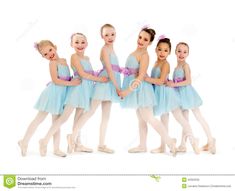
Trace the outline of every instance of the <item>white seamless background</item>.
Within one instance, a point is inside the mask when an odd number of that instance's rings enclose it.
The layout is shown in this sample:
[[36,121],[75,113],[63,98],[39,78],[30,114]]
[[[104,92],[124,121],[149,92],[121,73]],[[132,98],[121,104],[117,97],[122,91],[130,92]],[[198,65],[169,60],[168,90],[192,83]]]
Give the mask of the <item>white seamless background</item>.
[[[215,1],[191,1],[187,0],[169,1],[148,0],[124,1],[105,0],[93,1],[89,0],[53,1],[31,1],[27,0],[17,1],[10,0],[1,3],[0,14],[1,34],[0,38],[1,56],[1,84],[0,151],[0,174],[9,173],[15,174],[34,173],[53,173],[57,174],[70,173],[185,173],[235,173],[233,162],[235,158],[234,119],[234,90],[235,33],[234,22],[235,14],[232,4],[233,0]],[[172,52],[169,58],[172,72],[176,64],[176,58],[174,54],[175,45],[180,41],[186,41],[190,47],[190,53],[188,60],[192,73],[193,85],[199,93],[203,100],[202,112],[209,124],[212,132],[217,141],[217,155],[212,155],[205,153],[196,156],[189,145],[189,153],[181,154],[174,158],[169,155],[159,154],[154,155],[149,153],[141,154],[128,154],[126,150],[138,144],[138,128],[136,115],[134,110],[123,110],[116,103],[113,106],[107,134],[107,145],[115,149],[116,153],[112,155],[101,154],[96,151],[101,113],[100,107],[82,130],[82,137],[84,144],[94,148],[95,152],[90,154],[79,153],[70,155],[65,158],[58,158],[53,155],[51,141],[48,147],[48,153],[46,157],[40,157],[38,147],[38,140],[44,136],[51,124],[50,116],[41,124],[29,144],[27,157],[21,157],[17,142],[24,134],[30,122],[38,112],[33,107],[42,90],[50,79],[48,62],[40,56],[33,46],[34,42],[43,39],[49,39],[57,45],[59,55],[66,58],[69,65],[73,50],[70,46],[70,35],[75,32],[82,32],[87,36],[89,44],[85,54],[89,56],[94,69],[100,69],[99,53],[103,43],[99,33],[101,25],[109,22],[115,26],[117,33],[116,41],[114,46],[121,66],[125,65],[126,58],[135,49],[138,33],[144,25],[148,25],[157,31],[156,39],[163,34],[170,38],[172,43]],[[206,144],[206,138],[202,129],[190,112],[190,122],[195,134],[200,140],[200,145]],[[73,116],[62,127],[61,146],[63,150],[67,149],[66,135],[71,132]],[[149,150],[158,146],[160,141],[160,136],[149,127],[148,146]],[[181,128],[171,116],[170,121],[170,135],[180,140]],[[151,60],[148,72],[150,71],[156,58],[154,50],[158,40],[154,41],[149,49]]]

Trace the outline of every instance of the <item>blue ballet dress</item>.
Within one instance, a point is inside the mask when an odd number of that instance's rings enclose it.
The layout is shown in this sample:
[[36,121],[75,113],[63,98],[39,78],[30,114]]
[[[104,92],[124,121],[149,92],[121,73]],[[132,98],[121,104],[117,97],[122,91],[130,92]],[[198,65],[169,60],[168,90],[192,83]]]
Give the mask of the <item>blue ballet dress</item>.
[[[156,105],[156,101],[155,99],[154,92],[152,84],[148,83],[144,81],[140,82],[140,84],[139,86],[135,86],[135,84],[133,83],[136,77],[136,74],[131,74],[126,76],[125,75],[122,88],[123,90],[127,89],[130,85],[133,89],[133,91],[122,100],[121,105],[124,108],[132,108],[136,109],[146,107],[152,107]],[[131,70],[136,69],[137,73],[139,70],[139,64],[135,56],[131,55],[127,58],[126,64],[125,68],[130,68]]]
[[[180,99],[180,103],[181,109],[191,109],[199,107],[201,104],[202,106],[202,100],[194,88],[190,85],[185,85],[187,86],[181,86],[176,88],[177,91]],[[185,74],[183,68],[177,68],[174,70],[173,77],[174,81],[181,81],[185,79]]]
[[[161,115],[165,113],[169,113],[171,111],[180,107],[180,100],[175,89],[167,86],[165,85],[153,85],[154,89],[155,97],[157,104],[158,105],[154,106],[154,114],[157,115]],[[160,67],[155,67],[152,69],[151,76],[153,78],[160,78],[161,74],[161,70]]]
[[[76,68],[72,67],[74,74],[74,78],[77,78],[81,80],[81,84],[77,86],[75,86],[69,87],[69,89],[67,97],[65,103],[65,105],[69,105],[75,108],[80,108],[85,110],[83,111],[88,111],[90,108],[91,100],[93,93],[94,86],[94,82],[90,80],[82,78],[78,75]],[[93,70],[89,60],[83,59],[79,61],[82,66],[84,71],[88,73],[91,73]]]
[[[112,82],[113,81],[111,81],[104,83],[100,82],[96,82],[94,90],[93,98],[91,99],[105,101],[120,102],[120,99],[117,94],[116,89]],[[119,69],[119,65],[117,57],[114,53],[110,53],[109,56],[110,61],[111,65],[115,66]],[[113,70],[113,73],[119,88],[121,87],[121,83],[120,74],[118,71]],[[108,77],[107,71],[106,71],[104,63],[102,61],[103,67],[104,67],[99,75],[99,77],[103,76]]]
[[[50,113],[54,115],[58,115],[62,113],[63,111],[64,103],[66,98],[67,90],[67,86],[59,85],[57,85],[52,82],[50,82],[41,94],[39,98],[34,107],[36,109],[40,111],[46,112]],[[67,65],[59,64],[57,66],[57,71],[58,77],[65,80],[70,78],[70,73],[69,69]]]

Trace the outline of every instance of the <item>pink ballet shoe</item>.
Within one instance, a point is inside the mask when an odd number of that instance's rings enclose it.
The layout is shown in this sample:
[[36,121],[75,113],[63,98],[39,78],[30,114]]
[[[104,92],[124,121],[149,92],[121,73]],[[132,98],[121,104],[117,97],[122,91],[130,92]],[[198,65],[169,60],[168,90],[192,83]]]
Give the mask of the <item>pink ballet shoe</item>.
[[72,139],[72,134],[68,134],[67,137],[68,146],[67,151],[70,155],[72,153],[75,147],[75,144],[73,140]]
[[181,145],[177,148],[177,152],[186,152],[187,150],[186,146],[185,145]]
[[86,147],[81,144],[77,145],[76,143],[74,150],[76,152],[86,152],[90,153],[93,152],[93,149]]
[[23,140],[21,140],[17,142],[19,143],[18,144],[21,150],[21,154],[23,157],[26,156],[27,150],[27,145],[24,145]]
[[65,153],[60,150],[55,150],[54,153],[54,155],[61,157],[66,157],[66,153]]
[[109,148],[105,145],[101,146],[98,146],[98,151],[111,154],[114,153],[114,150],[113,150]]
[[39,147],[40,155],[44,157],[45,155],[46,157],[47,150],[47,146],[44,142],[44,139],[40,139],[39,142]]
[[139,146],[137,147],[135,147],[128,150],[129,153],[143,153],[147,152],[147,149]]
[[212,154],[216,154],[216,139],[214,138],[209,142],[208,143],[208,151]]
[[158,148],[154,149],[153,148],[150,152],[154,154],[157,153],[165,153],[165,149],[166,150],[165,146],[161,146]]
[[189,136],[190,143],[195,153],[196,154],[200,154],[200,150],[198,146],[198,141],[199,143],[198,139],[195,138],[191,136]]
[[171,139],[169,143],[167,143],[168,148],[169,146],[170,152],[171,152],[173,157],[175,157],[177,153],[176,144],[176,139],[172,138],[174,139]]
[[201,150],[202,151],[208,151],[209,150],[209,146],[208,143],[202,147]]

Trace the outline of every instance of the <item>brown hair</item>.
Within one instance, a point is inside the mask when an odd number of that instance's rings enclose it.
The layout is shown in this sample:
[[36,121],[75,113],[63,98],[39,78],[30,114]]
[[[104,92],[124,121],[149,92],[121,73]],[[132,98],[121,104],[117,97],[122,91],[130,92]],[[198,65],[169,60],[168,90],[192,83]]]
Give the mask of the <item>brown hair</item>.
[[171,53],[171,43],[169,38],[163,38],[159,40],[156,47],[158,47],[160,43],[164,43],[168,44],[170,51]]
[[103,33],[103,29],[107,27],[107,28],[111,28],[115,29],[115,27],[113,25],[109,24],[104,24],[101,28],[100,30],[101,34],[101,36],[103,36],[102,33]]
[[145,27],[147,28],[144,28],[140,31],[142,32],[143,31],[147,32],[150,36],[150,42],[152,42],[154,40],[155,36],[156,33],[154,29],[149,28]]

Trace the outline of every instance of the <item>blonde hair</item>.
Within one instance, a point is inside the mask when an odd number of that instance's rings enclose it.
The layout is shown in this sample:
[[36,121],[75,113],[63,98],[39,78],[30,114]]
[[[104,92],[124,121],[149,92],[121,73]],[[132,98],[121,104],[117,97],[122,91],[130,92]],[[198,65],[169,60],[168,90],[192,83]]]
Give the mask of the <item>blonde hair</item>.
[[47,40],[41,40],[41,41],[37,43],[36,41],[34,45],[34,48],[35,46],[36,50],[38,50],[38,51],[41,55],[41,51],[43,47],[48,46],[48,45],[53,47],[56,48],[56,47],[51,41]]
[[101,33],[101,36],[103,36],[102,32],[103,34],[103,29],[107,27],[108,28],[113,28],[115,31],[115,27],[113,25],[109,24],[105,24],[101,27],[100,31]]

